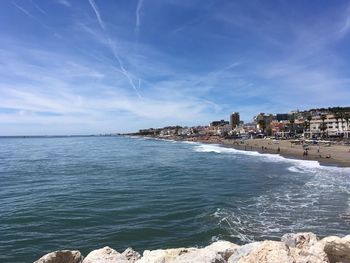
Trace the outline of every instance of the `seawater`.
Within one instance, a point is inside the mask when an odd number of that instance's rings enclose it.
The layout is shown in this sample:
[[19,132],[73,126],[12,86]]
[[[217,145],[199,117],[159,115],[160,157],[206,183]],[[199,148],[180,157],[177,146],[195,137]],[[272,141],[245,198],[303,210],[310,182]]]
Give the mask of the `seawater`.
[[157,140],[134,137],[67,137],[63,138],[0,138],[0,262],[31,262],[48,252],[61,249],[78,249],[86,255],[89,251],[108,245],[120,251],[130,246],[141,252],[146,249],[195,246],[207,245],[215,240],[222,239],[242,244],[247,242],[269,238],[277,240],[286,232],[311,231],[320,236],[350,234],[350,226],[346,219],[350,212],[350,168],[320,166],[317,162],[287,159],[280,156],[235,150],[215,145]]

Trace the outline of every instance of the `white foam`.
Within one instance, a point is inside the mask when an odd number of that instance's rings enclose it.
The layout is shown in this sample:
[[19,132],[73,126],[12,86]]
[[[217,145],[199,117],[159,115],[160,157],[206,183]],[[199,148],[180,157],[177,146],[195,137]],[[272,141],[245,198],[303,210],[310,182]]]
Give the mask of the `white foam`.
[[160,140],[174,143],[175,142],[177,141],[170,139],[157,139]]
[[178,141],[185,144],[189,144],[193,145],[196,144],[200,144],[200,143],[192,141]]
[[198,152],[202,152],[224,154],[233,154],[242,155],[253,156],[265,161],[272,162],[282,162],[291,163],[294,165],[287,169],[292,172],[301,172],[306,171],[311,172],[315,172],[318,170],[325,170],[335,172],[347,172],[350,176],[350,168],[339,167],[331,166],[322,166],[318,161],[310,160],[305,160],[293,159],[287,158],[277,154],[261,153],[254,151],[248,151],[235,149],[222,146],[215,144],[204,144],[196,143],[199,144],[194,147],[194,151]]
[[292,172],[299,173],[304,172],[297,167],[293,166],[289,167],[288,170]]

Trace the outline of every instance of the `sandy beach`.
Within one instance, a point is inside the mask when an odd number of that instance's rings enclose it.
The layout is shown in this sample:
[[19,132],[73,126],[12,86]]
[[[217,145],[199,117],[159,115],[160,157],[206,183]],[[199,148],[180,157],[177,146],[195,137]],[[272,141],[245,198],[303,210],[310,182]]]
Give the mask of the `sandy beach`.
[[193,141],[214,144],[219,144],[226,147],[230,147],[241,150],[254,151],[261,153],[278,154],[284,157],[305,160],[314,160],[323,165],[346,167],[350,167],[350,146],[338,145],[315,145],[309,144],[306,156],[304,152],[303,144],[299,144],[299,145],[292,143],[292,140],[283,140],[261,139],[249,139],[243,141],[239,139],[226,139],[215,136],[209,136],[207,137],[191,137],[187,138],[175,137],[169,137],[166,139]]

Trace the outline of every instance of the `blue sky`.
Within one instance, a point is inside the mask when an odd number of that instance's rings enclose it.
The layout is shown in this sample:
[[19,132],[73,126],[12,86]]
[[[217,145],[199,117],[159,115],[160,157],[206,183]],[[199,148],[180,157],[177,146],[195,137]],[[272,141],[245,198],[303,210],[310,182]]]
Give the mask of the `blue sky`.
[[350,1],[284,1],[172,0],[11,0],[2,0],[0,7],[0,135],[45,134],[83,134],[132,131],[142,128],[179,124],[184,125],[206,124],[215,119],[227,119],[230,112],[239,111],[243,120],[248,121],[258,112],[287,112],[294,109],[306,109],[314,107],[349,106],[350,92]]

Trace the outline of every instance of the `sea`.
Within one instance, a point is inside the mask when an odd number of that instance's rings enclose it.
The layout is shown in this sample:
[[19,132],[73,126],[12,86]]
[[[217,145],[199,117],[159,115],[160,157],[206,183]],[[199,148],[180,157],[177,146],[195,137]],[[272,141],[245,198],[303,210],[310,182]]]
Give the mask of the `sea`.
[[240,244],[266,239],[279,240],[284,233],[311,231],[321,238],[328,235],[350,235],[350,169],[331,166],[321,166],[315,161],[288,159],[281,156],[226,148],[218,145],[124,136],[105,137],[64,137],[0,138],[0,262],[32,262],[49,252],[64,249],[79,250],[85,255],[91,250],[109,246],[120,252],[129,247],[141,252],[148,249],[179,247],[203,247],[217,240],[226,240]]

